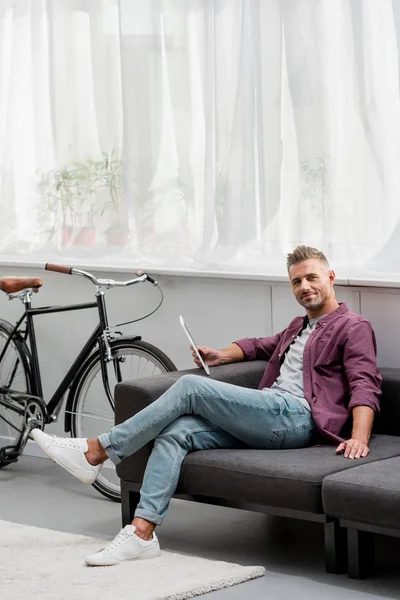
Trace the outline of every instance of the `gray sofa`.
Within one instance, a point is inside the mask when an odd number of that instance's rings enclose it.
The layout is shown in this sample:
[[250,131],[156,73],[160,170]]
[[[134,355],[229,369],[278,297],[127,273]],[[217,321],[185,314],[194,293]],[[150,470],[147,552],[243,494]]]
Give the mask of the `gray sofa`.
[[[373,526],[374,515],[381,513],[377,506],[384,495],[379,493],[370,506],[366,498],[363,513],[357,510],[357,502],[348,501],[353,497],[360,498],[360,489],[355,483],[364,479],[363,487],[370,474],[372,483],[376,478],[376,473],[381,473],[382,490],[385,486],[386,473],[400,463],[400,371],[386,368],[382,372],[384,379],[382,401],[382,415],[371,438],[369,456],[359,461],[346,459],[341,455],[335,455],[333,446],[315,446],[299,450],[225,450],[219,449],[194,452],[187,455],[183,463],[176,494],[178,498],[319,522],[324,525],[326,569],[332,574],[347,570],[347,544],[350,549],[350,576],[363,576],[369,568],[359,568],[364,563],[370,565],[372,552],[365,557],[360,553],[361,531],[366,534],[364,525]],[[157,398],[184,374],[202,374],[199,369],[178,371],[143,379],[117,384],[115,396],[117,424],[132,416]],[[131,521],[137,502],[144,471],[151,449],[150,444],[120,463],[117,468],[122,487],[122,517],[124,525]],[[251,388],[257,387],[267,363],[263,361],[252,361],[211,368],[211,376],[216,379]],[[396,520],[387,522],[389,529],[394,525],[400,530],[399,510]],[[381,528],[386,525],[377,519],[376,525]],[[351,523],[347,540],[347,522]],[[353,567],[358,564],[358,571]]]

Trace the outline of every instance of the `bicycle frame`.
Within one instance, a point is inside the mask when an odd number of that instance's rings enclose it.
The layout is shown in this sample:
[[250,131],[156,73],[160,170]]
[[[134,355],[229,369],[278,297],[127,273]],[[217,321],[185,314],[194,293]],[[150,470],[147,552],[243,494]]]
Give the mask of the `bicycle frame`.
[[[39,315],[97,308],[99,316],[99,323],[80,352],[47,404],[47,424],[56,420],[64,396],[76,377],[83,362],[95,348],[98,343],[101,359],[103,383],[110,403],[113,409],[114,404],[109,385],[106,364],[107,339],[104,335],[108,329],[108,321],[104,296],[104,292],[100,289],[96,294],[96,302],[62,306],[55,306],[32,308],[29,294],[24,301],[25,307],[24,313],[16,324],[0,355],[0,363],[12,338],[21,338],[29,341],[29,346],[31,365],[31,381],[32,387],[31,394],[43,398],[43,391],[33,317]],[[19,328],[23,321],[26,321],[26,328],[22,337]]]

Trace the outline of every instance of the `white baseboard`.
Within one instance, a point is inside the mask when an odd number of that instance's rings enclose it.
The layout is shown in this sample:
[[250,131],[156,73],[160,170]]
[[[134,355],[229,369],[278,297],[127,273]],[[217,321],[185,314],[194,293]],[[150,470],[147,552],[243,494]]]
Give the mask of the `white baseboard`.
[[[33,440],[28,440],[23,453],[26,456],[38,457],[47,459],[49,458],[37,445]],[[13,444],[15,440],[4,435],[0,435],[0,447],[11,445]]]

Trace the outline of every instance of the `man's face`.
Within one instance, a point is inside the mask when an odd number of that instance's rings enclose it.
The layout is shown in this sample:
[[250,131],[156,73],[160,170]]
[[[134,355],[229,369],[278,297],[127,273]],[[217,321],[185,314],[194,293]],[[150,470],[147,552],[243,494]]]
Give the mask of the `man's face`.
[[323,262],[317,259],[307,259],[290,267],[289,276],[294,294],[298,302],[308,311],[312,313],[324,307],[324,305],[335,299],[333,288],[335,277],[334,272],[327,267]]

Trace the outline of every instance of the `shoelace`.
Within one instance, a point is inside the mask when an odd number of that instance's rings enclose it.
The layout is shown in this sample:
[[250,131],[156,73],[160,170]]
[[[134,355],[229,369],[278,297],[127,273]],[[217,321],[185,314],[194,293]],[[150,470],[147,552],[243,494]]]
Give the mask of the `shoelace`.
[[105,548],[103,550],[107,552],[110,552],[114,550],[118,547],[124,542],[131,537],[127,533],[122,530],[121,530],[110,544]]
[[75,440],[78,439],[80,442],[79,438],[60,438],[58,436],[52,435],[51,437],[55,438],[57,440],[57,444],[62,447],[74,448],[75,449],[82,450],[81,445]]

